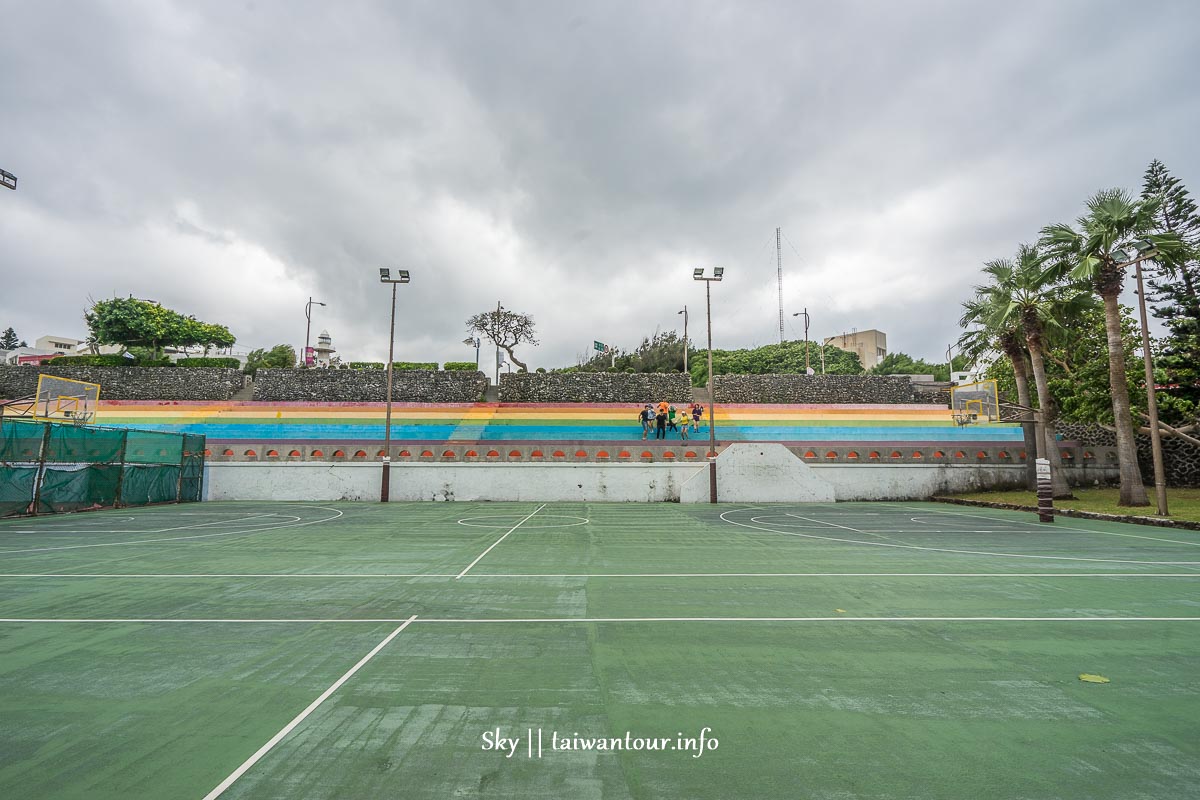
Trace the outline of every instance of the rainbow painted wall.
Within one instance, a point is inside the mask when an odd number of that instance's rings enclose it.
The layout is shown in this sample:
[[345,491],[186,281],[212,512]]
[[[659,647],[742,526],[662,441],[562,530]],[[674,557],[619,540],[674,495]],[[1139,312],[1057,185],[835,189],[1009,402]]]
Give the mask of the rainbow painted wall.
[[[1019,424],[958,425],[947,408],[925,405],[762,405],[718,405],[715,412],[717,438],[722,441],[767,441],[794,444],[828,444],[870,442],[918,444],[1019,442],[1023,438]],[[323,441],[378,442],[384,439],[385,404],[377,403],[101,401],[96,423],[101,425],[205,434],[211,443],[247,441],[308,442]],[[393,403],[392,434],[393,442],[494,441],[641,441],[642,435],[636,404],[516,404],[494,403],[437,404]],[[707,416],[692,437],[708,438]],[[667,438],[677,440],[680,434],[670,431]]]

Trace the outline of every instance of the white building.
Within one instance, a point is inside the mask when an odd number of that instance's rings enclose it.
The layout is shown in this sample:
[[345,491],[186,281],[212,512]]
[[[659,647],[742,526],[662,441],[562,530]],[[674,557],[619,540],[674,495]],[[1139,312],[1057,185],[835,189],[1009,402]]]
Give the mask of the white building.
[[328,368],[335,357],[336,350],[332,345],[331,336],[327,330],[322,330],[318,336],[317,344],[314,350],[316,366]]

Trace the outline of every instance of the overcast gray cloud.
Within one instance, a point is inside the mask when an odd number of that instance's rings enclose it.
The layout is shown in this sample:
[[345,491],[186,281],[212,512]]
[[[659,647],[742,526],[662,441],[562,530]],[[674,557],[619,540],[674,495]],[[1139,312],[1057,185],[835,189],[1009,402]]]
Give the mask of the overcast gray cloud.
[[0,194],[0,322],[30,340],[47,333],[81,336],[87,298],[138,295],[231,327],[245,348],[303,343],[305,299],[323,300],[313,324],[330,330],[343,358],[383,359],[389,294],[376,283],[378,266],[409,267],[414,283],[402,288],[396,352],[401,360],[466,360],[464,319],[499,302],[535,316],[543,343],[521,354],[533,366],[567,366],[597,338],[628,348],[655,329],[678,327],[681,306],[702,311],[704,288],[690,280],[692,266],[725,265],[727,280],[714,291],[714,339],[723,348],[778,340],[774,229],[783,226],[785,312],[809,308],[814,339],[853,328],[885,330],[891,349],[936,359],[957,335],[956,319],[984,260],[1009,255],[1045,223],[1073,220],[1092,191],[1109,185],[1136,189],[1153,157],[1200,193],[1198,50],[1200,6],[1189,2],[886,3],[552,2],[0,2],[0,166],[20,177],[19,191]]

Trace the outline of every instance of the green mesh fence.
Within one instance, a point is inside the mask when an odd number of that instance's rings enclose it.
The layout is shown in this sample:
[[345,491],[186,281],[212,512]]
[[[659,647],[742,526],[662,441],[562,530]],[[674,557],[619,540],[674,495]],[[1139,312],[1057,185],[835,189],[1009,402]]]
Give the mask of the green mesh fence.
[[135,506],[169,502],[193,502],[201,500],[206,437],[198,435],[107,428],[0,418],[0,516],[67,512],[89,509]]

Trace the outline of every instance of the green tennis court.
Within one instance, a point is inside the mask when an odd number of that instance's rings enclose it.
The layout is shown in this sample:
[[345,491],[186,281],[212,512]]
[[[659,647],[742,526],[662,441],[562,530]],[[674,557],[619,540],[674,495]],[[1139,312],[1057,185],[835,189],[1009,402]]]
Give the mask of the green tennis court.
[[760,507],[611,504],[298,504],[204,503],[3,521],[0,539],[0,796],[18,798],[868,798],[1155,798],[1200,797],[1200,533],[1067,519],[1040,526],[1032,515],[919,503]]

